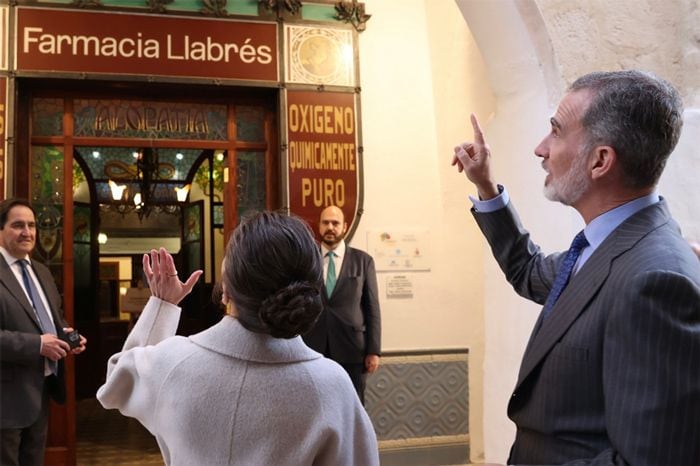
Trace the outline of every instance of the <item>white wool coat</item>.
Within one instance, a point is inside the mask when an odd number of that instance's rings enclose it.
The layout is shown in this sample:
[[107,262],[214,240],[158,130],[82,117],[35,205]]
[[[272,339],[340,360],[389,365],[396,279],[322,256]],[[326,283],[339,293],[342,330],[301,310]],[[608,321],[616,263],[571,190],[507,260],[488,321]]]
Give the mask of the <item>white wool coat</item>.
[[98,390],[97,397],[105,409],[117,408],[124,415],[136,418],[156,437],[166,464],[187,466],[244,465],[379,465],[376,437],[370,420],[359,400],[347,375],[340,366],[308,348],[298,336],[287,340],[247,331],[236,319],[226,316],[215,326],[188,338],[175,335],[180,315],[179,307],[152,297],[126,341],[123,350],[109,358],[106,383]]

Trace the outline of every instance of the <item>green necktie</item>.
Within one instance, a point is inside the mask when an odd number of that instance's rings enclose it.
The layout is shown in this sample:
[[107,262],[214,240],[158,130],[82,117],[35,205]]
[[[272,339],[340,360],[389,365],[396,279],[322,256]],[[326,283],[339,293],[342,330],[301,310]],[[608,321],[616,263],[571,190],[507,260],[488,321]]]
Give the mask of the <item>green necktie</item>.
[[328,265],[326,281],[326,288],[327,296],[330,297],[332,293],[336,283],[336,273],[334,259],[335,254],[332,250],[327,253],[328,259]]

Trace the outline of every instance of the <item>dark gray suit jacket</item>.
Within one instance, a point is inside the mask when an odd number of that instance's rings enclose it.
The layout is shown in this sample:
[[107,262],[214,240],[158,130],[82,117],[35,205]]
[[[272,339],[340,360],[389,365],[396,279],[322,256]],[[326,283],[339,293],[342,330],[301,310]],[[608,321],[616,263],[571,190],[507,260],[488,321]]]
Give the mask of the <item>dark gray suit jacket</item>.
[[324,286],[322,290],[323,310],[315,326],[302,337],[308,346],[338,362],[347,363],[363,363],[367,354],[381,354],[381,322],[375,266],[372,257],[360,250],[347,246],[346,251],[333,293],[328,297]]
[[[564,464],[690,466],[700,465],[700,263],[680,234],[664,200],[657,204],[641,210],[621,224],[596,250],[572,279],[545,321],[537,323],[524,354],[517,382],[508,407],[508,414],[518,427],[508,464]],[[473,213],[508,280],[519,294],[543,305],[564,254],[543,255],[522,226],[511,204],[496,213]]]
[[[4,428],[22,428],[30,425],[36,420],[40,412],[45,379],[44,372],[44,359],[40,354],[40,344],[41,328],[31,304],[4,257],[0,254],[0,425]],[[67,326],[61,313],[61,298],[50,271],[36,260],[32,260],[32,266],[49,303],[57,331],[62,334],[62,328]],[[65,387],[63,377],[63,360],[58,364],[58,377],[51,376],[48,381],[50,394],[58,402],[63,402],[65,398]]]

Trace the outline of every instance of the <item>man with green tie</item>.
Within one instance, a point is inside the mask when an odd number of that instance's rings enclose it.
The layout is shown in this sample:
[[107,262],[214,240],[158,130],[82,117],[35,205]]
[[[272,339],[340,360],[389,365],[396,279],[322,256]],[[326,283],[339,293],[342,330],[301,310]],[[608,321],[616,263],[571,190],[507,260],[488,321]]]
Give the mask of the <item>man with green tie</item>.
[[347,371],[360,399],[364,404],[364,391],[366,374],[374,372],[378,368],[381,345],[381,323],[375,267],[372,257],[360,250],[347,246],[344,240],[347,231],[347,227],[342,210],[336,206],[329,206],[321,212],[319,227],[324,266],[324,287],[322,291],[323,310],[315,326],[303,337],[308,346],[338,363]]

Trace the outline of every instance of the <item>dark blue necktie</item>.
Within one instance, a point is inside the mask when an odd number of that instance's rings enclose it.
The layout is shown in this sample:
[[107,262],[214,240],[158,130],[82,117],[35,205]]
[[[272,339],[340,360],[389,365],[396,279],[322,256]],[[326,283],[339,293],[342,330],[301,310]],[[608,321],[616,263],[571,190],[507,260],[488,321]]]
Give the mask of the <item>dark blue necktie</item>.
[[554,305],[567,285],[578,258],[582,250],[589,245],[582,230],[575,237],[558,271],[542,312],[542,320],[546,319],[551,312]]
[[[43,333],[45,334],[49,333],[55,335],[57,334],[56,328],[45,307],[32,278],[30,276],[27,270],[28,261],[23,259],[18,261],[22,270],[22,276],[25,287],[30,297],[41,327]],[[49,359],[49,367],[53,374],[57,374],[57,363]]]

